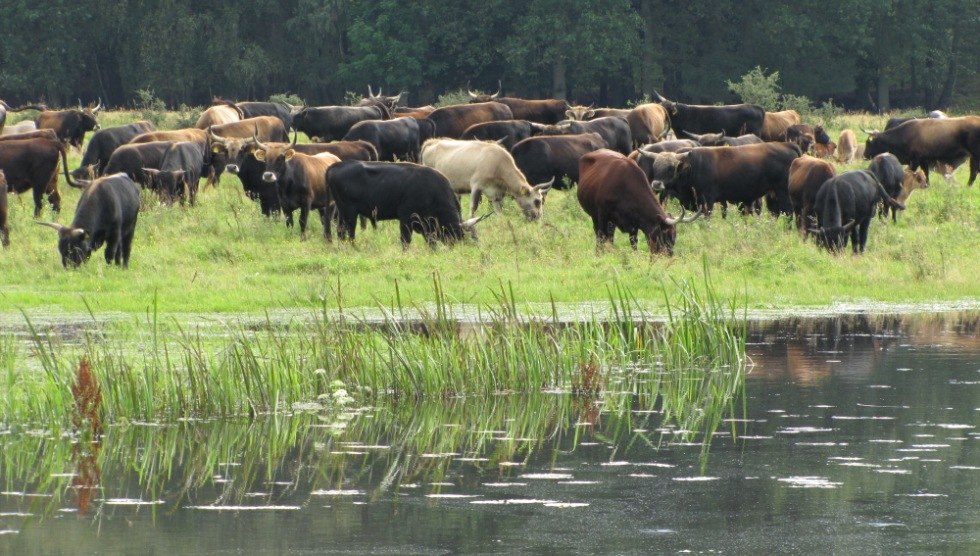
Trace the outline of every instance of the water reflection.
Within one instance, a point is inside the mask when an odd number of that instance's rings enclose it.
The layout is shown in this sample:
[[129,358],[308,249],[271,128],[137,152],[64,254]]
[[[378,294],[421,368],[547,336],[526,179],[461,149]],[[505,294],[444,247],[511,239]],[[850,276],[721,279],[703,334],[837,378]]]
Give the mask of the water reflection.
[[354,553],[539,552],[639,554],[682,551],[845,553],[968,553],[975,549],[980,522],[980,314],[962,314],[919,319],[861,316],[813,321],[797,319],[756,323],[750,329],[750,352],[755,365],[748,379],[744,410],[727,417],[727,427],[717,434],[707,459],[700,443],[665,425],[658,409],[638,406],[630,394],[509,396],[319,411],[245,421],[115,424],[96,436],[11,427],[0,431],[0,553],[124,553],[140,546],[173,553],[243,550],[251,553],[295,551]]

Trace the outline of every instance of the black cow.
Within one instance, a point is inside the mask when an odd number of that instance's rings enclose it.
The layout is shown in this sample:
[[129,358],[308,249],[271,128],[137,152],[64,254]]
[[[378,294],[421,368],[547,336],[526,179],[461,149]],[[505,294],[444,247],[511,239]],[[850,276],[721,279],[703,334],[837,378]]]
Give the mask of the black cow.
[[90,258],[92,252],[106,244],[105,259],[107,263],[128,267],[140,203],[140,187],[124,174],[114,174],[94,181],[83,193],[78,203],[72,225],[68,226],[49,222],[44,224],[57,230],[59,235],[58,247],[64,267],[77,267]]
[[327,182],[338,211],[338,237],[354,240],[356,217],[361,216],[381,220],[399,220],[402,245],[407,248],[411,241],[413,231],[422,234],[432,247],[438,239],[450,244],[463,238],[465,230],[473,233],[473,228],[480,218],[462,221],[459,201],[446,177],[434,169],[411,163],[398,163],[345,161],[332,165],[327,173]]
[[144,187],[150,188],[152,183],[144,168],[160,169],[164,156],[173,141],[154,141],[153,142],[123,145],[114,151],[106,165],[103,174],[108,175],[123,172],[133,180]]
[[852,170],[829,179],[820,187],[816,197],[815,208],[818,224],[817,228],[807,230],[816,236],[818,242],[829,250],[838,251],[846,247],[849,235],[854,254],[864,252],[870,223],[879,202],[903,211],[905,206],[891,198],[870,170]]
[[524,120],[508,120],[474,124],[465,130],[460,139],[469,140],[497,141],[509,151],[519,142],[529,137],[537,135],[544,126]]
[[80,149],[86,132],[99,129],[99,125],[96,119],[98,113],[102,108],[101,99],[97,106],[85,108],[79,105],[78,109],[70,109],[58,111],[42,111],[35,119],[35,124],[38,129],[50,129],[54,130],[62,142]]
[[868,170],[873,173],[888,195],[895,198],[901,194],[904,177],[904,170],[898,159],[890,153],[883,153],[874,157],[869,166]]
[[718,106],[689,105],[667,100],[655,90],[654,95],[659,102],[666,108],[670,118],[671,127],[675,132],[686,131],[694,133],[715,133],[724,131],[727,135],[736,136],[749,133],[761,136],[765,114],[765,110],[760,106],[752,104],[745,104]]
[[309,137],[318,137],[321,141],[326,142],[342,139],[356,123],[367,120],[386,120],[391,118],[391,114],[383,106],[374,105],[363,107],[335,106],[305,107],[293,116],[292,125],[295,130],[305,133]]
[[0,244],[5,248],[9,246],[8,210],[7,201],[7,192],[8,188],[4,172],[0,169]]
[[512,153],[518,167],[530,183],[543,183],[555,178],[554,187],[559,190],[568,188],[561,180],[567,176],[572,183],[577,183],[579,179],[579,160],[584,154],[607,147],[605,140],[595,132],[590,134],[533,137],[523,140],[514,146]]
[[432,136],[434,132],[433,122],[429,121],[422,122],[410,117],[400,117],[389,120],[377,121],[363,121],[354,125],[343,138],[344,141],[365,141],[373,145],[377,149],[379,161],[393,161],[397,159],[413,161],[418,161],[421,143]]
[[113,152],[119,147],[129,142],[138,135],[146,132],[155,131],[153,124],[147,120],[98,130],[92,136],[87,146],[79,168],[72,172],[72,176],[78,179],[93,179],[102,175],[107,164]]
[[591,133],[595,133],[602,137],[608,148],[626,156],[632,151],[633,137],[627,120],[619,117],[604,117],[585,121],[566,120],[554,126],[542,126],[540,135],[573,135]]
[[667,190],[668,194],[677,198],[685,208],[699,210],[709,215],[715,202],[738,203],[748,207],[764,196],[770,212],[777,214],[792,214],[792,207],[789,197],[787,184],[790,164],[802,154],[797,146],[789,143],[764,143],[733,147],[700,147],[689,152],[679,166],[676,180]]
[[708,147],[715,146],[737,146],[763,143],[763,140],[754,134],[747,134],[734,137],[729,137],[723,132],[717,134],[713,133],[699,135],[685,131],[684,133],[693,140],[698,142],[700,146]]
[[205,155],[199,144],[195,142],[175,142],[170,145],[164,154],[159,169],[143,168],[152,184],[151,188],[156,190],[164,202],[172,203],[174,199],[179,199],[182,205],[188,197],[192,206],[195,204],[199,181],[206,163]]

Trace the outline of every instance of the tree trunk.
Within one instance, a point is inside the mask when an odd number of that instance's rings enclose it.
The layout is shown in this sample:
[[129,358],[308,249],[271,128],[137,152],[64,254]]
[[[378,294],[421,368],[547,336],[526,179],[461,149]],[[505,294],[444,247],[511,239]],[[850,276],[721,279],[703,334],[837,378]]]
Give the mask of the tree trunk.
[[558,56],[553,63],[553,85],[552,90],[553,98],[558,99],[567,99],[566,64],[564,59]]
[[654,21],[653,6],[653,0],[641,0],[640,7],[643,29],[643,37],[641,51],[640,80],[640,85],[639,98],[646,94],[652,94],[651,91],[657,86],[654,82],[655,72],[654,68],[656,47],[655,43],[656,29],[656,22]]
[[936,108],[947,108],[951,102],[956,80],[959,39],[959,29],[957,26],[953,31],[946,75],[942,91],[936,104]]
[[889,111],[890,107],[889,86],[889,82],[884,68],[879,68],[877,89],[878,97],[878,101],[877,101],[879,112],[882,113]]

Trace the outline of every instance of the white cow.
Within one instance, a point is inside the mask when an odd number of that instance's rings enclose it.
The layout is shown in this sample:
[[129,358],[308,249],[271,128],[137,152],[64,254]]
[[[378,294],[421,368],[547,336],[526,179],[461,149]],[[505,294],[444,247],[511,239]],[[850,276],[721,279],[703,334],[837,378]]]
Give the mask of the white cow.
[[535,220],[540,217],[545,195],[554,182],[554,178],[548,182],[532,186],[517,167],[511,154],[497,142],[491,142],[445,139],[432,139],[425,142],[421,151],[421,164],[434,168],[446,176],[457,194],[471,193],[471,218],[475,213],[483,195],[487,196],[499,210],[505,195],[514,197],[528,220]]
[[25,120],[15,124],[7,125],[0,132],[0,136],[6,136],[24,133],[38,130],[34,122],[29,120]]

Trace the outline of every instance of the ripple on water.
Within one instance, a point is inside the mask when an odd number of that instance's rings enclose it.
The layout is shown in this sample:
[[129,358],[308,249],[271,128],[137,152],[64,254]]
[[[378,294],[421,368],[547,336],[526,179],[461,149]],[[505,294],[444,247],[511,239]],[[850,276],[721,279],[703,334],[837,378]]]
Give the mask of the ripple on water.
[[570,480],[575,478],[572,474],[564,473],[529,473],[527,474],[523,474],[518,477],[524,479],[545,480]]
[[329,490],[316,490],[310,493],[311,495],[318,496],[357,496],[366,494],[363,490],[350,489],[333,489]]
[[792,477],[778,478],[778,481],[788,484],[790,488],[808,488],[831,489],[840,487],[844,483],[838,482],[834,482],[825,477],[811,476],[790,476]]
[[197,506],[185,506],[184,509],[190,509],[210,511],[286,511],[293,511],[302,510],[301,506],[281,505],[255,506],[244,506],[246,505],[232,506],[202,505]]
[[165,500],[156,500],[148,501],[139,499],[119,498],[113,498],[109,499],[104,499],[99,501],[106,505],[119,506],[131,506],[154,505],[160,505],[165,504]]

